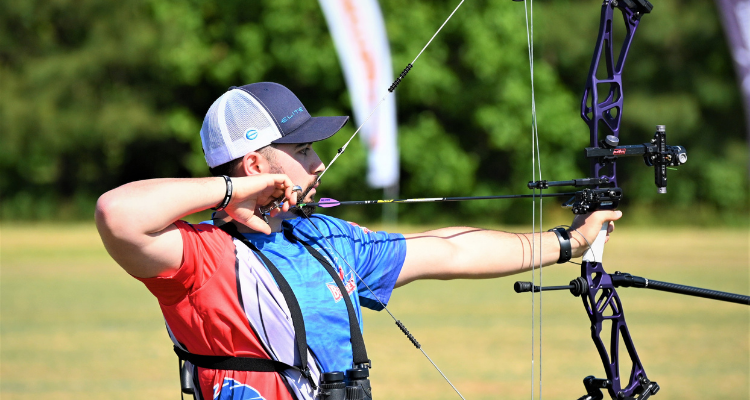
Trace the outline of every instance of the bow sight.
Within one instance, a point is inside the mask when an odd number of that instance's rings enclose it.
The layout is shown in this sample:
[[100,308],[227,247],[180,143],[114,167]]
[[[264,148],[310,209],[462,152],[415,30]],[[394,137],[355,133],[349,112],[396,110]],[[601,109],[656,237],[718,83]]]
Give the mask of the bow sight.
[[591,160],[597,174],[606,173],[597,178],[588,178],[565,181],[550,181],[544,180],[529,182],[527,186],[531,189],[547,189],[553,186],[599,186],[594,189],[584,189],[575,193],[574,197],[565,203],[563,207],[571,208],[574,214],[584,214],[602,209],[615,209],[622,198],[622,189],[615,187],[615,163],[619,157],[642,156],[646,166],[654,166],[655,182],[658,192],[665,195],[667,184],[667,167],[676,167],[683,164],[687,161],[687,152],[683,146],[672,146],[666,144],[666,129],[664,125],[657,125],[654,137],[649,143],[619,146],[619,138],[614,135],[608,135],[600,141],[598,147],[585,147],[585,156]]

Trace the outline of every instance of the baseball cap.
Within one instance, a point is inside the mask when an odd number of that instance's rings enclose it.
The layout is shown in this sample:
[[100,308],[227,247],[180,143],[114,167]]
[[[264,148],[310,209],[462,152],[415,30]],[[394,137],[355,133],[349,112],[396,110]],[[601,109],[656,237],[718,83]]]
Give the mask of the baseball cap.
[[248,153],[271,144],[315,142],[329,138],[342,128],[348,120],[349,116],[312,117],[297,97],[287,88],[277,83],[261,82],[237,87],[232,87],[212,104],[205,117],[200,133],[203,149],[208,166],[212,168],[243,156]]

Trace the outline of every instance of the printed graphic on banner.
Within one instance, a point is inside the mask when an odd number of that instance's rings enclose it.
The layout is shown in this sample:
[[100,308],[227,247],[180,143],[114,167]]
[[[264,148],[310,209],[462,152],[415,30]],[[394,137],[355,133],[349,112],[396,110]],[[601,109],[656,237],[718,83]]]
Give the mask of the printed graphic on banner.
[[214,385],[214,391],[213,400],[266,400],[256,389],[246,384],[241,383],[231,378],[224,378],[222,386]]
[[[354,277],[352,272],[345,276],[343,269],[339,266],[339,276],[345,284],[345,288],[349,296],[354,292],[356,287]],[[331,292],[336,303],[343,299],[343,297],[337,285],[334,281],[326,283],[328,288]]]

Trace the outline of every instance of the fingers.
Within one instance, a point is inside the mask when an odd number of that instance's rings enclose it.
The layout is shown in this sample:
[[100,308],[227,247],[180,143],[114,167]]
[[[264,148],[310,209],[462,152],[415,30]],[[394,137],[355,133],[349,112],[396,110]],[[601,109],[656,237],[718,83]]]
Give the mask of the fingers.
[[298,200],[297,196],[298,192],[294,190],[295,186],[291,180],[285,174],[272,174],[268,177],[273,181],[274,187],[273,195],[270,197],[277,198],[284,198],[285,200],[279,208],[280,211],[288,211],[291,205],[296,205]]
[[285,189],[285,197],[287,198],[287,202],[285,202],[284,206],[296,205],[297,203],[297,197],[299,193],[300,192],[294,191],[295,187],[296,186],[292,185],[290,186],[286,186]]
[[243,222],[243,224],[255,231],[261,232],[265,234],[271,234],[271,227],[267,224],[262,219],[257,216],[253,215],[249,220]]
[[271,233],[271,227],[256,214],[258,209],[264,210],[272,207],[276,207],[268,211],[271,217],[276,217],[280,213],[289,211],[292,206],[298,204],[299,196],[301,189],[293,183],[286,174],[260,174],[238,178],[243,182],[237,195],[226,211],[232,218],[258,232]]
[[286,197],[288,200],[291,199],[292,189],[294,185],[290,178],[284,174],[270,174],[266,176],[269,180],[268,187],[273,186],[274,189],[271,197]]
[[261,231],[265,233],[270,233],[270,227],[263,220],[259,218],[255,215],[254,210],[246,207],[239,207],[232,209],[227,209],[228,214],[237,222],[250,228],[257,231]]
[[[614,221],[619,220],[623,215],[621,211],[617,210],[601,210],[583,215],[577,215],[571,224],[571,240],[576,240],[578,247],[583,250],[588,247],[589,243],[592,243],[602,229],[606,224],[606,231],[605,244],[609,239],[609,234],[613,232],[615,227]],[[572,231],[582,236],[581,240],[572,234]]]

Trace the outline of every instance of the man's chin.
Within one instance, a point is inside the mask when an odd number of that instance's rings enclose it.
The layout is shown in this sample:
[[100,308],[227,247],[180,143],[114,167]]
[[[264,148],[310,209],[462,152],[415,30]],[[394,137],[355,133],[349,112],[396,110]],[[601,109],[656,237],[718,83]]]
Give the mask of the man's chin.
[[[305,201],[302,203],[315,203],[316,186],[319,182],[315,181],[308,186],[302,194],[301,197]],[[314,212],[317,206],[310,206],[306,205],[301,207],[293,207],[290,211],[295,215],[299,217],[310,217]]]
[[295,207],[290,210],[294,214],[299,217],[304,217],[308,218],[315,212],[316,208],[316,206],[312,206],[304,205],[306,206],[299,207]]

